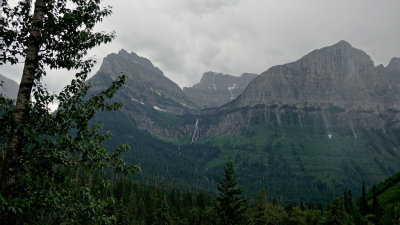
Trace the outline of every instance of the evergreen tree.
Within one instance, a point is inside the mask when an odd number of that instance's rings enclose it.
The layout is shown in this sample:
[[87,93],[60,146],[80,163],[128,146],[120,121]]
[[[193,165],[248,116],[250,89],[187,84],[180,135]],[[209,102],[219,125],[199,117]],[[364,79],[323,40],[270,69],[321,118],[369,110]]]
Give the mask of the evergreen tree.
[[348,198],[347,203],[348,205],[347,212],[349,215],[353,215],[354,213],[353,203],[352,194],[351,190],[348,190],[348,193],[347,198]]
[[154,221],[153,225],[168,225],[173,224],[169,206],[167,201],[166,198],[167,197],[164,197],[159,208],[156,211],[154,217],[155,218]]
[[363,182],[362,188],[362,192],[360,202],[359,208],[360,212],[362,215],[366,215],[367,214],[369,210],[368,209],[368,203],[366,197],[365,182]]
[[346,211],[349,215],[353,215],[353,208],[352,195],[351,190],[345,190],[344,193],[344,204]]
[[374,213],[374,218],[373,223],[374,221],[375,225],[381,225],[382,223],[382,216],[381,211],[378,200],[376,190],[376,186],[374,183],[373,188],[373,193],[372,210],[373,215]]
[[267,214],[266,216],[268,206],[267,205],[266,196],[266,192],[263,188],[255,198],[254,202],[253,215],[252,213],[253,220],[255,225],[265,225],[267,221]]
[[392,220],[392,224],[395,225],[400,225],[400,202],[398,202],[394,205],[393,209]]
[[344,225],[348,224],[349,225],[353,224],[352,218],[347,214],[345,209],[344,206],[343,198],[340,197],[333,200],[329,207],[327,221],[327,225]]
[[230,159],[224,166],[224,175],[223,179],[219,181],[217,188],[219,193],[217,197],[217,204],[216,208],[220,221],[221,225],[242,225],[248,224],[248,219],[246,214],[247,208],[246,210],[245,200],[240,197],[241,191],[237,186],[237,181],[235,176],[234,165]]

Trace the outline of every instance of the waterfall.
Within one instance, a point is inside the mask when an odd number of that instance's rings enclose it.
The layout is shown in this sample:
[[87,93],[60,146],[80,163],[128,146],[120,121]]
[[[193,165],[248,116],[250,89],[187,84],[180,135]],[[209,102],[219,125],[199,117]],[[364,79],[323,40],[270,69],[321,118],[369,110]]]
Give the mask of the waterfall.
[[199,124],[198,117],[196,120],[194,132],[191,140],[191,143],[193,143],[196,139],[198,135],[198,122]]

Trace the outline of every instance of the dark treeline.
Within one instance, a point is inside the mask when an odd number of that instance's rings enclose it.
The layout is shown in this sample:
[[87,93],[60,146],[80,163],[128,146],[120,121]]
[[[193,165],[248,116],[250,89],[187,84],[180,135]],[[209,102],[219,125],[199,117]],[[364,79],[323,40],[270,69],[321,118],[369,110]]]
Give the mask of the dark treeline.
[[156,225],[160,224],[195,225],[220,225],[237,224],[271,225],[302,224],[306,225],[319,224],[347,224],[351,225],[386,224],[399,224],[399,214],[394,215],[384,223],[382,216],[382,208],[377,199],[375,190],[371,202],[366,199],[365,185],[362,189],[362,196],[354,202],[351,190],[346,190],[343,195],[332,200],[330,204],[325,207],[309,203],[291,204],[283,206],[276,200],[268,201],[266,190],[262,190],[256,195],[249,199],[244,199],[241,194],[242,190],[238,189],[232,162],[228,162],[224,169],[224,176],[219,181],[217,194],[211,193],[186,191],[170,187],[154,187],[137,184],[132,178],[119,178],[114,181],[112,192],[117,202],[115,207],[117,218],[120,224],[141,224]]

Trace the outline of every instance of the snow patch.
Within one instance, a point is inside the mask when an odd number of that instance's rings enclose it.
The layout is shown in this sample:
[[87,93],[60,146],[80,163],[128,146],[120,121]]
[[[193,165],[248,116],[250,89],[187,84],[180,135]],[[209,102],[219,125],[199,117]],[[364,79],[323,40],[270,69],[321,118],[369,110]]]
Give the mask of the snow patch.
[[131,98],[132,101],[135,102],[139,103],[143,105],[146,105],[144,103],[134,98]]
[[230,92],[231,96],[231,100],[235,99],[234,98],[232,91],[233,90],[237,88],[237,84],[236,83],[232,85],[234,86],[228,86],[228,91]]
[[158,111],[167,112],[166,110],[162,109],[157,106],[153,106],[153,110],[154,109]]

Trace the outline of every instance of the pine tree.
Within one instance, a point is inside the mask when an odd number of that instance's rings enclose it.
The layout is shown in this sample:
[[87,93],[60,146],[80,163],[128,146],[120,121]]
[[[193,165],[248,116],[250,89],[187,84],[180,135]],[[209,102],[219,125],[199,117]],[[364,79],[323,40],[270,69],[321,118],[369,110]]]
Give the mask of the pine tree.
[[339,197],[339,198],[334,199],[329,207],[328,211],[327,224],[330,225],[342,225],[349,224],[349,225],[353,223],[352,218],[347,214],[345,209],[344,206],[343,198]]
[[360,201],[360,205],[359,206],[360,212],[362,215],[366,215],[367,214],[369,210],[368,209],[368,203],[366,197],[365,182],[363,182],[362,189],[362,193]]
[[172,219],[170,210],[166,197],[164,197],[159,208],[156,211],[154,217],[154,225],[168,225],[172,224]]
[[266,196],[266,192],[263,188],[255,198],[254,203],[254,207],[252,216],[255,225],[265,225],[267,220],[267,214],[266,216],[268,206],[267,205]]
[[372,207],[372,211],[374,215],[374,220],[375,225],[381,225],[382,223],[382,216],[381,211],[378,200],[377,195],[376,189],[376,185],[374,183],[373,188],[373,196]]
[[352,194],[351,190],[348,190],[348,196],[347,194],[348,200],[347,199],[348,207],[347,212],[349,215],[353,215],[354,213],[353,203]]
[[394,205],[392,215],[392,224],[395,225],[400,225],[400,202],[398,202]]
[[349,215],[353,215],[353,210],[352,195],[351,190],[345,190],[344,193],[344,204],[346,211]]
[[223,179],[219,181],[217,188],[219,193],[217,197],[217,204],[216,208],[220,221],[221,225],[242,225],[248,224],[248,220],[246,213],[247,210],[245,204],[245,200],[240,197],[241,191],[237,186],[237,181],[235,176],[234,165],[230,159],[224,166],[224,175]]

